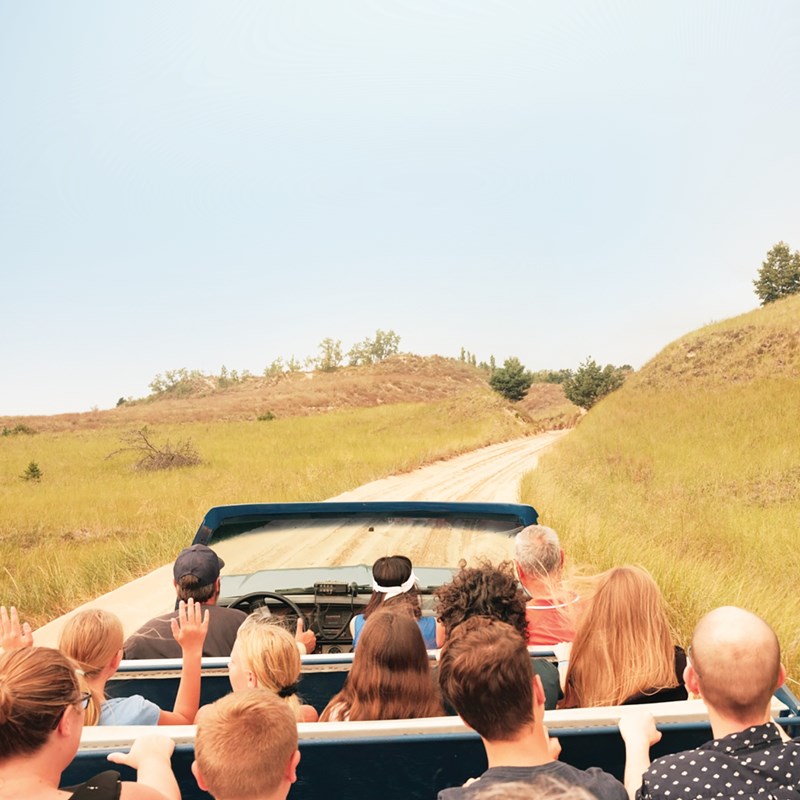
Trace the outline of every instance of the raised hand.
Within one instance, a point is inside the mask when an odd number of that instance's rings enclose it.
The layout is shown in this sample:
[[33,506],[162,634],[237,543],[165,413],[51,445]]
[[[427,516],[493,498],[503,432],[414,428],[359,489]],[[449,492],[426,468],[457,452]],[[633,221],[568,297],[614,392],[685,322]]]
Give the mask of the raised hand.
[[295,639],[301,647],[301,652],[303,652],[303,648],[305,648],[305,653],[312,653],[316,646],[316,636],[313,631],[306,631],[302,617],[297,618],[296,632]]
[[209,621],[209,612],[191,598],[186,602],[180,600],[177,617],[171,620],[171,625],[173,637],[179,644],[184,653],[198,651],[202,651],[202,646],[207,634]]
[[12,606],[9,613],[5,606],[0,606],[0,645],[4,651],[14,650],[23,647],[28,647],[33,645],[33,636],[31,626],[26,622],[20,625],[18,613],[16,608]]

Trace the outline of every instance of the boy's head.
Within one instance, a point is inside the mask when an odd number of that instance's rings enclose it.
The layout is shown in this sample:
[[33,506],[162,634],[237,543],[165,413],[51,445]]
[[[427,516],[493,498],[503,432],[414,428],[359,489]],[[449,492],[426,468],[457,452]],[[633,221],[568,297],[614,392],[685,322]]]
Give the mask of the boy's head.
[[515,739],[523,730],[534,723],[534,701],[542,714],[544,698],[540,680],[534,677],[531,660],[525,642],[511,625],[484,617],[473,617],[456,627],[445,642],[439,662],[439,680],[442,693],[466,724],[488,741],[506,741]]
[[198,717],[195,744],[195,759],[192,769],[199,786],[219,800],[254,800],[258,798],[285,798],[291,785],[296,779],[296,768],[300,758],[296,719],[290,707],[273,693],[265,689],[253,688],[230,694],[202,709]]

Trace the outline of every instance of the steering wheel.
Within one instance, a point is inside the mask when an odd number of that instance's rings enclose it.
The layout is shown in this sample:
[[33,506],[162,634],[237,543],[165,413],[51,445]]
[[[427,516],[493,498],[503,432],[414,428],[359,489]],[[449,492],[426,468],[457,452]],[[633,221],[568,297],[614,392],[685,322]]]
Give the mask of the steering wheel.
[[298,618],[303,620],[304,628],[308,631],[308,625],[307,620],[300,608],[294,601],[283,595],[275,592],[264,591],[245,594],[235,600],[229,607],[237,609],[249,614],[259,608],[267,606],[266,600],[275,600],[286,607]]

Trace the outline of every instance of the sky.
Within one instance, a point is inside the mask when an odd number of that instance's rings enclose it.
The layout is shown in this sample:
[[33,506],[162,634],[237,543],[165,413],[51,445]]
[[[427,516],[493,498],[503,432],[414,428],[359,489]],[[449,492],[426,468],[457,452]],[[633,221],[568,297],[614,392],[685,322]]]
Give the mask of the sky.
[[275,358],[315,356],[324,338],[340,339],[345,349],[382,329],[399,333],[403,352],[458,356],[462,346],[484,360],[518,356],[529,369],[573,368],[586,359],[640,367],[671,341],[703,325],[757,308],[752,282],[768,250],[781,239],[800,249],[800,3],[715,0],[536,2],[532,0],[222,0],[0,1],[0,415],[45,414],[113,407],[119,397],[143,397],[156,374],[183,367],[217,374],[221,366],[260,374]]

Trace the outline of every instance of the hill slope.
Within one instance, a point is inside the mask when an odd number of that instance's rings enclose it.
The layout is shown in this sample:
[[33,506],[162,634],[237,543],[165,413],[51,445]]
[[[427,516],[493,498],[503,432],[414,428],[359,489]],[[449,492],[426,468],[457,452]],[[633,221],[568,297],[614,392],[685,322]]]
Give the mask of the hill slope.
[[800,431],[796,423],[800,409],[800,295],[732,319],[707,326],[672,343],[583,418],[576,431],[543,460],[540,469],[526,477],[522,496],[541,511],[545,522],[560,530],[571,558],[598,570],[624,563],[642,563],[657,577],[673,608],[675,624],[684,644],[699,616],[717,605],[740,604],[761,614],[777,629],[795,677],[800,677],[800,600],[794,582],[800,566],[797,531],[800,527]]
[[[252,378],[221,389],[206,381],[199,381],[180,392],[168,392],[105,411],[35,417],[0,417],[0,427],[12,428],[21,423],[37,431],[88,429],[110,426],[133,426],[179,423],[253,420],[269,411],[278,418],[306,416],[338,410],[370,407],[402,403],[430,403],[487,389],[487,377],[484,371],[455,359],[433,356],[398,355],[372,365],[341,368],[330,372],[292,373],[272,378]],[[565,399],[561,385],[537,383],[515,409],[538,429],[569,427],[577,418],[580,410]]]

